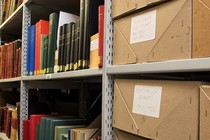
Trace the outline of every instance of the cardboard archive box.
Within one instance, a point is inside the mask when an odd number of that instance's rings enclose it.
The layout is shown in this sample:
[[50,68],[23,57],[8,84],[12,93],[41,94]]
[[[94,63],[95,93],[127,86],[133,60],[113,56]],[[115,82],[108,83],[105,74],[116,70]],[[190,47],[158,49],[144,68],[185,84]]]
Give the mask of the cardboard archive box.
[[149,140],[149,139],[141,137],[128,133],[127,133],[123,131],[121,131],[117,129],[115,129],[114,132],[114,140]]
[[209,116],[210,108],[210,86],[201,86],[200,91],[200,140],[209,140],[210,138],[210,114]]
[[114,20],[114,38],[113,61],[113,65],[120,64],[130,64],[135,63],[154,62],[171,60],[186,59],[201,57],[206,57],[210,56],[210,51],[209,47],[210,41],[210,24],[208,24],[210,21],[210,12],[208,7],[210,7],[208,0],[202,0],[206,1],[206,5],[203,4],[202,1],[196,0],[173,0],[163,4],[125,17],[120,19]]
[[157,5],[158,5],[167,1],[171,1],[169,0],[112,0],[112,17],[114,18],[125,15],[126,14],[139,10],[149,7],[151,7]]
[[201,83],[199,82],[173,81],[137,80],[120,79],[116,79],[114,86],[114,96],[113,119],[113,127],[127,132],[147,138],[151,139],[160,140],[198,140],[199,124],[199,87]]

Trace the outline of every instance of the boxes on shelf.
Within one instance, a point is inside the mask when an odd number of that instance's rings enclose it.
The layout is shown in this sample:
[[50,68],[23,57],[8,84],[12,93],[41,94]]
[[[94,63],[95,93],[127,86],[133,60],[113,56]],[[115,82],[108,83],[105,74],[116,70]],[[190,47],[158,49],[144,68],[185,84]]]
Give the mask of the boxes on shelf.
[[113,120],[113,127],[117,128],[124,131],[137,135],[151,139],[158,139],[162,140],[168,139],[172,140],[174,139],[185,140],[190,138],[193,139],[198,139],[199,125],[199,86],[202,84],[199,82],[181,81],[147,80],[138,80],[120,79],[116,79],[114,86],[114,97]]
[[209,127],[210,121],[210,115],[208,115],[208,112],[210,112],[210,86],[201,86],[200,91],[200,140],[205,140],[210,139],[210,125]]
[[113,0],[112,3],[112,14],[113,18],[114,18],[128,14],[135,11],[144,9],[150,7],[157,5],[158,5],[167,1],[171,1],[169,0],[131,0],[133,1],[129,0],[120,0],[122,1],[117,0]]
[[174,0],[146,10],[138,12],[120,19],[114,20],[114,38],[113,61],[113,65],[122,64],[142,63],[147,62],[155,62],[171,60],[186,59],[201,57],[206,57],[210,56],[210,52],[208,49],[208,44],[210,44],[210,24],[208,24],[210,19],[209,2],[207,2],[205,6],[203,2],[194,0]]

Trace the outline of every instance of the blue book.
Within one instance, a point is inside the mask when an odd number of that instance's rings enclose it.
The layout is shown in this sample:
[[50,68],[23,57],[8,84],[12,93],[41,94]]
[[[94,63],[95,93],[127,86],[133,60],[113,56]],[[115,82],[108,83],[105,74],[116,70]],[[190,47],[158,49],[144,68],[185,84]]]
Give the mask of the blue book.
[[30,25],[28,28],[28,32],[27,45],[27,62],[26,75],[29,76],[30,74],[30,50],[31,46],[30,48],[31,44],[31,36],[30,38],[31,34],[31,29],[32,29]]
[[35,59],[35,43],[36,31],[36,27],[37,26],[33,25],[29,27],[31,31],[29,32],[31,33],[30,36],[30,54],[29,52],[30,56],[30,62],[29,60],[30,64],[29,63],[30,66],[29,70],[29,75],[34,75],[34,71]]

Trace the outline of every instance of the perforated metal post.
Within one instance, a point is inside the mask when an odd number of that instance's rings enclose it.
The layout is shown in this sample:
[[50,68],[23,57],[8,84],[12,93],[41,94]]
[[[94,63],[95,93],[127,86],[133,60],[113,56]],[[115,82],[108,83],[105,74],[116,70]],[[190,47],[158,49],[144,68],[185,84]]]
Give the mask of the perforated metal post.
[[[27,45],[28,31],[28,27],[31,23],[31,14],[29,6],[25,4],[23,7],[23,13],[22,30],[22,52],[21,69],[21,76],[25,76],[26,75],[27,59]],[[20,103],[21,101],[20,111],[20,140],[23,140],[23,120],[29,119],[28,118],[28,88],[27,83],[26,81],[22,81],[22,78],[21,81],[21,96]]]
[[102,139],[105,140],[113,140],[113,132],[112,123],[113,105],[113,81],[112,76],[108,75],[107,72],[107,67],[112,65],[112,61],[113,51],[112,53],[113,47],[113,25],[112,21],[111,16],[112,7],[111,0],[105,0],[105,14],[104,33],[104,52],[103,59],[104,57],[103,68],[103,79],[102,84],[103,82],[102,93]]

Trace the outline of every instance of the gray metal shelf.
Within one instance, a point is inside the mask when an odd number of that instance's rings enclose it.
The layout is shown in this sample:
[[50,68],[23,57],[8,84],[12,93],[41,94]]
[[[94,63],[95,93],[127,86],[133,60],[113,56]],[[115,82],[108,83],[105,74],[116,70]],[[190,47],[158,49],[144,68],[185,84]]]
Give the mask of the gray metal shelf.
[[27,3],[38,5],[44,6],[46,8],[54,9],[60,11],[70,12],[70,13],[79,15],[80,7],[80,0],[27,0],[26,4]]
[[41,80],[51,80],[73,78],[82,78],[87,77],[102,76],[102,69],[94,68],[96,69],[87,69],[83,70],[71,71],[67,72],[55,73],[42,75],[28,76],[23,76],[22,79],[24,81]]
[[20,82],[21,81],[21,77],[16,77],[14,78],[4,79],[0,79],[0,83],[7,83],[16,82]]
[[0,30],[3,36],[5,33],[14,34],[20,34],[22,30],[22,21],[23,9],[24,1],[9,17],[9,18],[4,21],[0,26]]
[[119,65],[107,67],[107,73],[110,74],[131,74],[156,73],[166,73],[185,72],[197,72],[210,71],[210,58],[200,58],[198,59],[193,59],[179,60],[160,62],[147,63],[139,64]]

